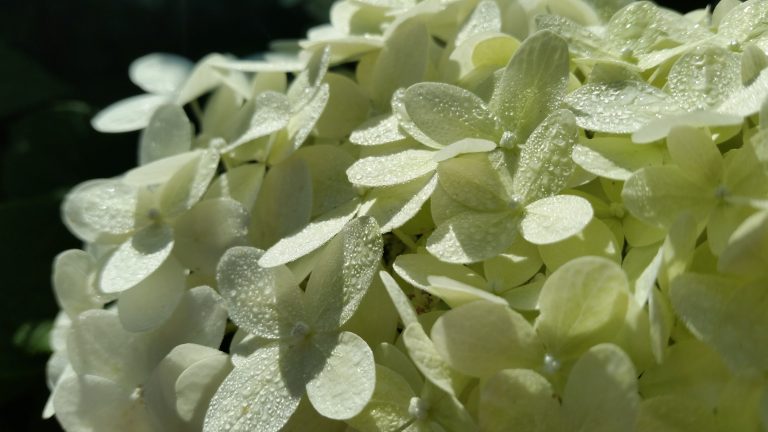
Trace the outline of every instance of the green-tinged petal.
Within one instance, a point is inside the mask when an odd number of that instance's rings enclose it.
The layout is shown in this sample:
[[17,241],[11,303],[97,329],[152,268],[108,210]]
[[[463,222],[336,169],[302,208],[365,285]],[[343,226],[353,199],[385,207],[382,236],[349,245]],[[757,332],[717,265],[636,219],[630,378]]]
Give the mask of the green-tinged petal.
[[650,330],[650,340],[652,353],[657,363],[661,363],[666,359],[667,355],[669,340],[671,336],[674,324],[675,316],[668,297],[656,289],[652,289],[648,298],[648,315]]
[[304,319],[303,315],[301,293],[295,286],[283,286],[276,272],[285,268],[269,269],[259,266],[259,260],[263,255],[262,251],[251,247],[239,246],[230,249],[223,255],[217,269],[217,283],[233,322],[255,335],[267,338],[278,338],[291,333],[293,324]]
[[345,137],[354,129],[367,119],[369,108],[369,100],[357,83],[349,78],[337,73],[328,73],[325,78],[325,82],[329,85],[330,94],[326,108],[317,122],[316,127],[317,134],[322,137],[339,138]]
[[406,139],[406,135],[401,132],[398,127],[398,118],[393,114],[379,116],[373,117],[361,124],[358,128],[351,132],[349,140],[354,144],[362,146],[375,146],[385,144],[394,143]]
[[203,416],[209,402],[219,385],[232,369],[228,356],[224,353],[212,348],[191,344],[182,344],[173,349],[158,365],[143,388],[143,394],[147,408],[157,420],[164,430],[180,432],[188,428],[202,429]]
[[640,405],[635,430],[639,432],[683,432],[687,431],[716,432],[715,414],[699,401],[692,399],[687,399],[677,396],[659,396],[642,401]]
[[725,48],[711,45],[697,47],[689,51],[679,58],[669,71],[665,88],[666,92],[670,94],[679,107],[687,111],[705,110],[715,108],[732,93],[741,87],[741,80],[739,56]]
[[549,271],[553,271],[575,258],[583,256],[600,256],[618,263],[621,259],[621,250],[608,226],[599,219],[593,218],[579,233],[554,243],[539,246],[541,258]]
[[496,304],[485,301],[477,301],[452,309],[437,319],[430,333],[437,352],[455,369],[470,376],[487,377],[502,369],[515,368],[535,368],[543,364],[544,350],[531,325],[518,313],[510,309],[504,304]]
[[544,30],[529,36],[517,50],[506,67],[493,93],[489,106],[490,110],[501,118],[503,126],[512,134],[509,138],[511,144],[522,143],[547,116],[560,107],[565,94],[569,70],[569,61],[568,46],[564,39],[554,33]]
[[768,19],[768,3],[760,0],[753,0],[744,2],[737,6],[730,9],[726,15],[722,17],[718,29],[718,34],[730,40],[734,40],[738,42],[744,42],[760,35],[764,32],[764,24]]
[[245,242],[249,220],[249,216],[246,210],[236,201],[226,198],[220,198],[201,201],[179,218],[175,225],[175,247],[174,254],[190,271],[211,275],[215,274],[216,266],[223,253],[231,247]]
[[636,217],[642,221],[653,225],[667,227],[671,225],[680,213],[688,211],[699,221],[705,220],[715,204],[715,196],[714,191],[696,183],[688,178],[683,170],[674,166],[645,167],[634,173],[625,183],[622,194],[625,207]]
[[711,250],[717,257],[724,251],[728,244],[731,236],[736,230],[748,217],[754,213],[754,209],[747,206],[739,205],[734,205],[727,203],[721,203],[715,207],[710,215],[706,228],[707,238]]
[[466,383],[466,377],[462,375],[451,367],[439,353],[434,343],[429,338],[420,324],[416,323],[408,324],[402,334],[403,341],[409,355],[418,369],[425,377],[430,382],[442,390],[452,395],[457,395]]
[[503,132],[498,118],[489,111],[484,101],[474,94],[464,89],[449,84],[428,82],[412,85],[393,100],[393,111],[397,116],[399,124],[406,132],[418,141],[427,146],[438,149],[465,138],[477,138],[495,142],[499,141]]
[[501,19],[501,13],[497,3],[489,0],[483,0],[476,6],[469,17],[464,23],[456,36],[455,45],[460,45],[469,38],[475,35],[490,32],[500,32],[502,24]]
[[318,334],[312,337],[313,348],[305,360],[308,364],[306,372],[317,371],[315,375],[309,375],[306,387],[307,395],[314,408],[323,416],[333,419],[349,419],[359,414],[368,403],[373,395],[376,379],[375,365],[372,352],[364,340],[350,331],[334,334]]
[[602,132],[623,134],[635,132],[650,121],[675,113],[680,110],[668,94],[642,81],[626,80],[622,81],[589,83],[579,88],[567,96],[566,101],[576,117],[576,122],[580,127],[590,130]]
[[58,385],[53,397],[53,404],[57,419],[66,430],[89,431],[95,431],[108,430],[118,432],[151,432],[155,430],[150,416],[141,400],[131,396],[135,389],[123,387],[108,379],[91,375],[80,376],[75,374],[71,374],[63,379]]
[[148,93],[165,94],[170,94],[176,91],[183,83],[191,72],[193,65],[188,59],[177,55],[165,53],[153,53],[143,56],[135,60],[130,64],[129,71],[129,76],[131,81]]
[[[302,148],[295,152],[292,158],[298,158],[305,162],[310,174],[312,183],[312,211],[311,216],[315,217],[332,210],[350,201],[358,196],[357,190],[347,181],[346,171],[356,160],[347,152],[337,146],[329,145],[314,145]],[[288,199],[296,199],[294,196]]]
[[[270,344],[257,350],[242,364],[236,367],[222,383],[210,403],[204,422],[203,432],[244,432],[248,431],[263,432],[275,432],[280,430],[297,408],[303,392],[289,385],[280,364],[280,350],[277,344]],[[303,371],[294,372],[301,375]]]
[[[427,430],[434,432],[456,432],[473,431],[478,430],[474,420],[463,404],[454,396],[429,383],[426,383],[419,401],[424,402],[428,410],[427,418],[416,423],[416,428],[414,432],[421,432]],[[415,399],[412,399],[411,407]]]
[[505,209],[509,203],[506,191],[499,177],[492,167],[491,162],[485,155],[460,157],[442,161],[439,165],[437,170],[440,186],[452,198],[463,205],[478,211],[497,211]]
[[226,57],[220,54],[213,53],[206,56],[198,62],[182,84],[174,93],[176,104],[183,105],[189,103],[223,83],[232,88],[247,93],[246,84],[243,79],[238,82],[231,78],[240,73],[235,71],[215,69],[212,65],[217,62],[228,61]]
[[473,212],[462,213],[439,225],[427,240],[427,251],[439,259],[449,263],[463,264],[482,261],[505,251],[513,242],[518,235],[517,230],[519,218],[511,211],[489,213]]
[[684,112],[667,115],[657,119],[651,120],[632,134],[632,142],[639,144],[648,144],[665,138],[669,133],[672,128],[679,126],[704,127],[731,127],[740,126],[743,121],[742,116],[709,110],[705,111]]
[[117,304],[117,308],[121,323],[126,330],[134,332],[143,332],[157,327],[170,317],[180,301],[186,287],[186,270],[175,258],[170,257],[155,271],[136,285],[120,293]]
[[231,152],[246,143],[271,134],[281,129],[287,125],[289,121],[291,113],[291,108],[288,100],[286,96],[280,93],[272,91],[266,91],[259,94],[248,103],[242,110],[249,110],[250,117],[245,128],[225,147],[221,151],[225,153]]
[[471,138],[465,138],[452,143],[436,152],[433,159],[438,162],[442,162],[460,155],[462,154],[483,153],[489,152],[495,149],[497,146],[496,142],[490,141],[485,139]]
[[398,334],[399,315],[397,310],[391,302],[387,290],[379,277],[374,276],[370,286],[353,315],[341,326],[339,330],[355,333],[366,341],[371,347],[375,347],[379,344],[393,342]]
[[406,87],[423,80],[428,67],[429,55],[430,37],[424,22],[418,19],[409,19],[400,23],[396,28],[392,29],[377,59],[372,71],[372,98],[375,104],[381,109],[389,106],[391,97],[397,89]]
[[534,244],[541,245],[557,242],[577,234],[584,229],[593,218],[593,209],[586,199],[573,195],[557,195],[540,199],[526,206],[524,216],[520,222],[519,228],[522,235],[526,240]]
[[173,218],[190,209],[203,196],[215,174],[219,164],[219,156],[214,150],[198,150],[195,158],[186,164],[173,175],[165,184],[160,193],[159,209],[162,215],[167,218]]
[[166,95],[150,94],[143,94],[121,100],[110,105],[99,112],[91,119],[91,126],[98,131],[110,133],[135,131],[143,128],[148,125],[153,114],[158,107],[170,102],[170,97]]
[[173,231],[168,225],[156,224],[144,228],[136,233],[133,237],[122,243],[108,259],[102,270],[99,281],[99,289],[105,293],[118,293],[135,286],[156,271],[167,259],[170,255],[174,245]]
[[391,275],[384,271],[380,271],[379,276],[383,283],[391,300],[396,308],[404,326],[406,327],[412,324],[418,324],[418,320],[415,309],[408,298]]
[[62,309],[70,318],[74,318],[81,312],[86,310],[100,308],[103,304],[98,297],[94,284],[93,278],[97,269],[95,260],[89,253],[76,249],[71,249],[60,253],[54,258],[52,282],[57,301]]
[[393,430],[397,430],[412,419],[408,409],[410,400],[416,395],[404,378],[389,368],[376,364],[376,385],[370,401],[361,413],[346,421],[349,425],[362,432],[375,432]]
[[754,44],[749,44],[744,46],[741,58],[741,80],[744,85],[749,85],[759,76],[760,72],[768,66],[768,55],[760,48]]
[[675,310],[694,334],[715,348],[732,370],[747,374],[754,373],[762,373],[768,369],[768,325],[768,317],[764,312],[768,302],[768,293],[764,288],[764,280],[754,281],[746,284],[720,277],[687,273],[673,280],[670,290],[670,297]]
[[657,146],[638,146],[625,138],[613,137],[602,137],[589,140],[583,140],[573,148],[573,159],[575,163],[585,170],[593,174],[610,179],[624,181],[628,179],[634,171],[647,166],[661,165],[663,160],[663,150]]
[[159,107],[152,116],[147,127],[142,134],[139,146],[139,164],[143,165],[149,162],[189,151],[191,149],[193,128],[182,108],[176,105],[169,104]]
[[732,377],[720,357],[710,346],[694,338],[688,338],[678,341],[668,349],[664,362],[645,371],[639,380],[640,390],[644,397],[648,398],[672,395],[691,400],[700,400],[709,408],[715,407],[722,392],[722,386]]
[[628,281],[625,274],[617,264],[604,258],[594,257],[582,257],[573,260],[556,270],[544,283],[539,299],[540,314],[535,323],[536,330],[547,349],[556,358],[576,354],[597,343],[611,341],[622,327],[629,299]]
[[717,109],[718,112],[745,117],[759,112],[762,105],[768,95],[768,69],[764,69],[750,84],[730,94]]
[[489,378],[483,386],[480,394],[479,411],[479,420],[481,429],[490,432],[504,432],[516,429],[533,432],[552,432],[560,430],[561,414],[559,405],[551,385],[546,379],[534,371],[526,369],[510,369],[498,372]]
[[263,267],[272,267],[288,263],[302,257],[319,248],[340,232],[343,228],[355,215],[359,207],[357,199],[352,201],[318,217],[300,230],[279,240],[274,246],[267,250],[259,262]]
[[433,276],[439,276],[451,279],[468,285],[480,287],[487,285],[485,279],[467,267],[460,264],[453,264],[442,261],[429,254],[418,253],[420,254],[403,254],[398,256],[393,264],[393,268],[397,274],[407,282],[418,288],[427,290],[430,285],[429,278]]
[[309,324],[319,331],[333,331],[346,322],[354,313],[370,285],[382,255],[383,244],[378,225],[373,218],[363,217],[350,221],[324,249],[316,264],[308,281],[305,293],[305,302]]
[[329,66],[330,54],[330,49],[327,48],[314,51],[308,60],[306,65],[291,83],[287,91],[287,96],[291,105],[298,108],[309,101],[323,82]]
[[502,292],[522,284],[530,279],[538,272],[542,265],[542,260],[538,248],[521,237],[518,237],[504,253],[483,262],[483,273],[492,292]]
[[710,134],[700,129],[683,126],[679,126],[672,129],[667,138],[667,147],[673,161],[686,176],[698,184],[715,186],[719,183],[723,173],[723,160],[719,150],[711,138]]
[[105,237],[108,239],[123,236],[130,233],[134,228],[134,212],[138,203],[138,192],[135,188],[117,180],[90,180],[77,186],[67,194],[62,205],[62,220],[72,234],[84,241],[93,242]]
[[230,198],[238,202],[246,209],[251,209],[256,201],[262,186],[265,175],[266,165],[257,163],[255,164],[246,164],[230,169],[217,177],[208,189],[202,199]]
[[426,289],[427,292],[441,299],[452,308],[480,300],[500,305],[506,306],[507,304],[505,300],[483,289],[457,281],[453,279],[442,276],[427,276],[429,285]]
[[303,158],[293,157],[271,167],[264,179],[261,189],[251,212],[251,221],[249,229],[249,236],[256,246],[266,248],[270,247],[283,238],[307,225],[311,219],[312,207],[312,181],[308,165]]
[[286,127],[290,141],[291,149],[295,150],[299,148],[307,139],[325,110],[327,104],[330,96],[329,84],[325,83],[319,87],[306,104],[302,105],[299,111],[295,113],[290,119]]
[[437,168],[437,164],[433,159],[435,152],[426,150],[406,150],[380,156],[372,156],[359,159],[346,171],[350,182],[356,185],[373,187],[390,186],[408,182],[433,171]]
[[382,233],[389,232],[402,226],[417,214],[424,204],[430,197],[437,186],[438,180],[435,175],[423,177],[404,184],[387,187],[374,188],[367,193],[360,208],[359,215],[373,217],[379,226]]
[[729,240],[726,248],[720,256],[717,267],[718,271],[741,276],[751,276],[765,274],[768,267],[768,212],[760,212],[749,217],[735,230]]
[[401,349],[388,343],[382,343],[374,348],[374,358],[377,364],[385,367],[395,372],[407,382],[413,392],[419,391],[424,384],[424,380],[416,367],[413,363]]
[[585,432],[609,432],[633,430],[640,400],[637,390],[637,373],[629,357],[619,348],[611,344],[601,344],[591,348],[577,361],[570,373],[563,395],[563,406],[564,422],[572,431]]
[[525,204],[559,193],[565,186],[575,167],[572,157],[573,146],[578,142],[578,130],[572,113],[567,110],[558,110],[550,115],[539,124],[524,144],[520,146],[520,155],[512,186],[515,197],[520,203]]

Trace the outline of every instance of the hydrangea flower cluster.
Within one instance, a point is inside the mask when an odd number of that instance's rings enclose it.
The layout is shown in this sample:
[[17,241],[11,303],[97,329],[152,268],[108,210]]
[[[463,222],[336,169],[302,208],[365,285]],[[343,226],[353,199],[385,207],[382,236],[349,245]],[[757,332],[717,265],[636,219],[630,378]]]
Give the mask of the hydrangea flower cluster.
[[311,30],[303,41],[275,44],[273,52],[245,60],[214,54],[195,64],[177,56],[151,53],[130,66],[130,79],[148,93],[110,105],[93,119],[94,128],[108,133],[142,129],[137,168],[114,178],[88,181],[71,190],[63,203],[63,221],[85,247],[61,253],[54,262],[53,285],[62,311],[56,321],[48,372],[52,395],[43,415],[56,417],[66,431],[357,431],[361,432],[570,431],[768,431],[768,0],[722,0],[715,8],[682,15],[647,2],[617,0],[340,0],[332,5],[329,24]]

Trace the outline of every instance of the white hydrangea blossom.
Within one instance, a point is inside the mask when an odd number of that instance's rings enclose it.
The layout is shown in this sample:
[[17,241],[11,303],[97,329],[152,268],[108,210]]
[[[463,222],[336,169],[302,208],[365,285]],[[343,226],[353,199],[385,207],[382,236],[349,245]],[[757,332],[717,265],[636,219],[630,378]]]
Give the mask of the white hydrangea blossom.
[[722,0],[715,8],[680,14],[640,0],[338,0],[330,7],[330,23],[313,29],[292,49],[283,43],[254,61],[213,54],[195,64],[172,54],[150,54],[132,63],[129,78],[147,93],[109,105],[92,120],[102,132],[141,131],[137,168],[113,178],[86,181],[69,192],[62,207],[63,222],[85,245],[55,257],[52,287],[61,308],[52,332],[48,379],[51,395],[42,416],[56,418],[67,432],[110,431],[401,431],[755,431],[768,429],[768,91],[768,0]]

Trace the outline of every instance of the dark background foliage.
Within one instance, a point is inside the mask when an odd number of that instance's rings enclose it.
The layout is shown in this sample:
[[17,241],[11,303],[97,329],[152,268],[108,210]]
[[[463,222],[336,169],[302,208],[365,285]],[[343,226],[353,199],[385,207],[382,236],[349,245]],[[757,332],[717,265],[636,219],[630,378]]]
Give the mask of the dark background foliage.
[[[326,0],[231,0],[223,3],[209,0],[0,0],[0,431],[60,431],[56,421],[39,419],[47,396],[44,368],[48,355],[47,334],[57,309],[50,287],[51,260],[59,252],[80,245],[65,229],[59,219],[59,204],[67,190],[83,180],[115,176],[136,165],[137,134],[100,134],[90,129],[89,118],[109,103],[142,92],[127,79],[127,67],[132,60],[151,51],[172,52],[196,60],[213,50],[243,56],[266,50],[269,40],[301,37],[309,26],[325,20]],[[687,11],[705,2],[683,4],[666,1],[667,6]]]

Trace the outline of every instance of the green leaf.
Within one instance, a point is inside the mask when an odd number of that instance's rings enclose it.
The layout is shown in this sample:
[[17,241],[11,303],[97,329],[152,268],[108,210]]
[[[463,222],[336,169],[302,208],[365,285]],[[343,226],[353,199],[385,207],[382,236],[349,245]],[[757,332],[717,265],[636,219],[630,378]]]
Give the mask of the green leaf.
[[459,87],[442,83],[425,82],[413,85],[393,99],[393,111],[396,115],[400,126],[411,136],[426,146],[438,149],[465,138],[477,138],[495,142],[500,140],[503,132],[498,118],[489,111],[484,101],[474,94]]
[[455,308],[447,312],[436,321],[431,331],[431,336],[437,351],[453,368],[467,375],[479,377],[488,377],[500,370],[512,368],[535,368],[543,364],[544,350],[531,325],[518,313],[510,309],[504,304],[496,304],[485,301],[475,301]]
[[569,71],[568,46],[562,38],[549,31],[540,31],[528,37],[514,54],[495,88],[489,104],[490,110],[498,115],[503,125],[511,134],[507,140],[512,144],[524,142],[533,131],[550,113],[559,108],[565,95]]

